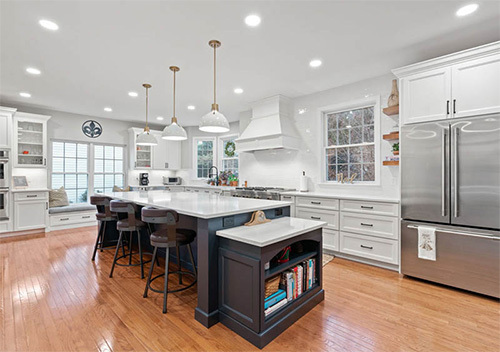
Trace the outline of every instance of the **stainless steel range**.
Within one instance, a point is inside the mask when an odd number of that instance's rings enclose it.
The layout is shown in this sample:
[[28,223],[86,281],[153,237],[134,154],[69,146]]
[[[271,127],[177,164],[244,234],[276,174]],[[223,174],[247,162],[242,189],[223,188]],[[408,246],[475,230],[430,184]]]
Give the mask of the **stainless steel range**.
[[276,187],[237,187],[236,189],[231,191],[231,196],[236,197],[272,200],[280,200],[280,195],[284,192],[295,191],[295,189],[288,189]]

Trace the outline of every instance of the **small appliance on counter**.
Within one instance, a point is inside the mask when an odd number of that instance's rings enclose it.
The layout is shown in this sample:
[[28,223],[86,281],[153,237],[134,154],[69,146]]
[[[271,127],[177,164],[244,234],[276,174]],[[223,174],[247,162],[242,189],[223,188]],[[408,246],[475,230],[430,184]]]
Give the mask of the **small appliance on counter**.
[[163,184],[166,185],[181,185],[182,181],[183,180],[179,177],[171,177],[163,176]]
[[147,173],[140,173],[139,176],[139,184],[142,186],[147,186],[149,183],[149,174]]

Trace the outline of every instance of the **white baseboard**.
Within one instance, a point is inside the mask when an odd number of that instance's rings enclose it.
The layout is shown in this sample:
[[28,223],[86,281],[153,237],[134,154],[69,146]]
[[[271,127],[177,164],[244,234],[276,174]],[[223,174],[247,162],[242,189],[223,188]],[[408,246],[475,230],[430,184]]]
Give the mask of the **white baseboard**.
[[76,228],[93,226],[97,226],[97,222],[98,221],[94,220],[92,221],[81,223],[67,224],[54,226],[48,227],[46,232],[56,231],[59,230],[72,229]]
[[365,258],[363,258],[335,251],[324,249],[323,248],[323,252],[327,254],[333,255],[333,256],[361,263],[379,267],[390,270],[395,271],[399,271],[399,265],[395,265],[381,262]]

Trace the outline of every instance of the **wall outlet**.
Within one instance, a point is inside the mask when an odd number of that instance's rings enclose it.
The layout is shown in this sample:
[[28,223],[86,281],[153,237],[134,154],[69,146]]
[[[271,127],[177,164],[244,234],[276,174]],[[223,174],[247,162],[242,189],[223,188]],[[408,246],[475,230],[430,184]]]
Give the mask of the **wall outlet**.
[[224,217],[223,220],[223,227],[234,227],[234,217],[230,216],[232,217]]

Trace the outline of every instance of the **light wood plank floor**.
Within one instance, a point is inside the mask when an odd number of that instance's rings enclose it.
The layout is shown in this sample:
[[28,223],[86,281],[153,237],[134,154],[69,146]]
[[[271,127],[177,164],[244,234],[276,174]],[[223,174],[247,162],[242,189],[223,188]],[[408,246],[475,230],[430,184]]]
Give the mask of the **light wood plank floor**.
[[[144,280],[139,279],[139,268],[117,267],[113,280],[108,277],[113,251],[99,253],[94,264],[90,259],[96,234],[95,227],[54,232],[29,238],[0,240],[1,317],[0,322],[0,347],[2,351],[106,351],[110,350],[199,351],[253,351],[258,349],[220,324],[207,330],[193,319],[196,303],[196,289],[169,295],[169,311],[165,316],[161,312],[161,294],[151,293],[149,299],[143,299]],[[316,307],[266,347],[265,351],[500,351],[500,318],[498,301],[469,293],[402,277],[397,273],[336,258],[325,267],[324,276],[325,301]]]

